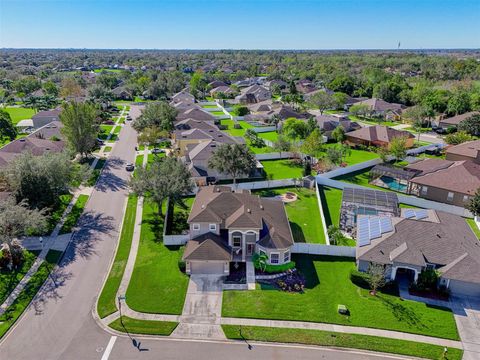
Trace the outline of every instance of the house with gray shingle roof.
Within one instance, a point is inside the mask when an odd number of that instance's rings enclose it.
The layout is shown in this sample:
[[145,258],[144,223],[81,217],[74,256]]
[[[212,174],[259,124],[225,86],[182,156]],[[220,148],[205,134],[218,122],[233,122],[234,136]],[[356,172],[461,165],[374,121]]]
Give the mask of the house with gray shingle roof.
[[[411,281],[416,281],[420,273],[426,269],[433,269],[439,272],[439,285],[443,285],[450,290],[452,294],[480,297],[480,243],[470,227],[462,217],[439,211],[429,210],[422,210],[422,215],[411,209],[402,209],[401,217],[391,218],[392,226],[384,233],[377,233],[376,237],[362,242],[357,240],[357,249],[356,256],[357,266],[360,271],[367,271],[370,264],[379,264],[385,266],[387,277],[392,280],[397,280],[401,277],[407,277]],[[357,227],[357,238],[362,230]]]
[[291,257],[291,248],[294,243],[292,234],[283,201],[272,198],[264,198],[251,194],[249,190],[233,190],[229,187],[223,186],[210,186],[201,188],[197,194],[188,219],[190,230],[190,240],[187,242],[183,258],[186,263],[186,273],[191,274],[212,274],[229,275],[230,262],[249,262],[254,254],[263,254],[267,256],[267,262],[272,265],[288,263]]

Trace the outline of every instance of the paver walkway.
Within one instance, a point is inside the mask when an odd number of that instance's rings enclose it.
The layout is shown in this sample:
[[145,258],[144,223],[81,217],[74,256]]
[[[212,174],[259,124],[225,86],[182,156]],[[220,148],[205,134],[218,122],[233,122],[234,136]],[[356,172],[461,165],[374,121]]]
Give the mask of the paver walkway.
[[220,323],[222,304],[222,293],[223,277],[215,275],[191,275],[182,313],[179,324],[172,335],[177,337],[190,338],[225,339],[225,336],[221,327]]

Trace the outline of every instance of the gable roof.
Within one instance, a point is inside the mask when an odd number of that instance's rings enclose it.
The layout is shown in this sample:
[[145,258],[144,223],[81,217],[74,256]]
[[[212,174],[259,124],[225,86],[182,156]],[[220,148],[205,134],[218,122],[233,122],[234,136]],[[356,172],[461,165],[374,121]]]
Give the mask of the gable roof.
[[206,222],[219,223],[221,229],[246,229],[259,230],[268,229],[265,232],[261,231],[261,238],[259,244],[269,248],[286,248],[293,245],[293,239],[283,202],[279,200],[275,199],[262,198],[247,191],[241,191],[233,192],[230,187],[222,186],[209,186],[201,188],[196,197],[188,219],[188,223],[201,222]]
[[188,261],[196,260],[223,261],[230,261],[232,258],[231,248],[225,245],[221,237],[212,233],[206,233],[188,241],[183,255],[183,260]]
[[190,119],[199,120],[211,121],[215,121],[216,117],[205,111],[199,108],[191,108],[187,110],[178,114],[176,118],[178,120],[182,120],[190,118]]
[[395,137],[401,137],[414,138],[414,135],[407,131],[403,131],[397,130],[386,126],[377,125],[373,126],[364,127],[358,130],[353,131],[347,134],[348,137],[350,137],[373,142],[378,141],[388,143]]
[[464,156],[465,157],[469,157],[473,159],[477,157],[478,152],[480,149],[480,140],[474,140],[457,145],[453,146],[447,148],[446,153],[448,157],[448,154]]
[[474,112],[469,112],[441,120],[438,122],[454,126],[458,125],[462,121],[467,119],[474,115],[480,115],[480,112],[472,111]]
[[357,104],[363,104],[368,106],[371,112],[372,111],[383,112],[390,111],[394,111],[401,110],[406,107],[405,106],[400,104],[387,102],[381,99],[376,98],[373,98],[369,99],[357,102]]
[[428,158],[423,160],[409,164],[404,168],[418,172],[418,175],[423,175],[438,171],[439,170],[445,169],[453,165],[455,163],[452,161],[441,159]]

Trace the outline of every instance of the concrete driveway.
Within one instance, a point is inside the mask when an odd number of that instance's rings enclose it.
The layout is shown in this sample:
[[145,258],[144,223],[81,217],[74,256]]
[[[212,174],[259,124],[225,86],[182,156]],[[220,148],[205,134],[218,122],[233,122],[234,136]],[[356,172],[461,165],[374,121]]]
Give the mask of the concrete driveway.
[[480,359],[480,299],[476,298],[458,298],[454,297],[450,301],[463,347],[464,347],[464,360],[469,360]]
[[174,330],[173,336],[195,338],[224,339],[225,337],[221,328],[220,323],[222,304],[222,289],[223,277],[216,275],[191,275],[180,323],[178,327]]

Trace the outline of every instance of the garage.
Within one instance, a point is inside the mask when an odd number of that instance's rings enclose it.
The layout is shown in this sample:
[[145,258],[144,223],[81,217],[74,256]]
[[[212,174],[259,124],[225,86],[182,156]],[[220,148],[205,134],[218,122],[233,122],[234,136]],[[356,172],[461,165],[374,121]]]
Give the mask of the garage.
[[224,275],[224,262],[222,261],[191,261],[190,264],[190,274],[211,274]]
[[457,280],[450,280],[449,287],[451,294],[454,295],[461,296],[480,297],[480,284],[479,284]]

